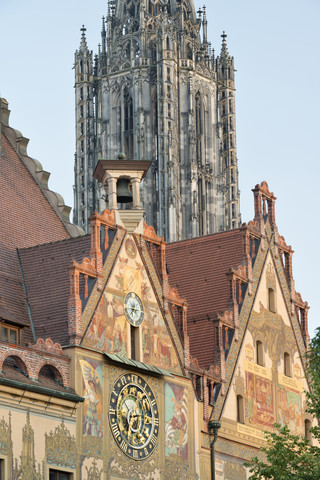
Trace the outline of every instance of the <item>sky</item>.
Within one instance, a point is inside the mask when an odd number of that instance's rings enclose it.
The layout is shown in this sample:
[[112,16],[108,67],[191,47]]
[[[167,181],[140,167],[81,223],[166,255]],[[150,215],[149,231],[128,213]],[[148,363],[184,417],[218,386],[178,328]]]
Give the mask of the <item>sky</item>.
[[[320,270],[320,219],[318,203],[320,184],[319,131],[320,96],[319,92],[320,64],[319,60],[320,40],[320,0],[271,0],[267,1],[247,0],[211,0],[207,3],[208,35],[217,55],[221,47],[221,32],[226,30],[229,53],[235,58],[236,78],[237,151],[239,163],[242,222],[249,222],[253,217],[253,196],[251,189],[265,179],[276,196],[276,219],[279,232],[294,249],[293,270],[296,289],[309,304],[309,329],[312,337],[320,322],[320,296],[317,281]],[[84,0],[0,0],[0,95],[8,101],[11,112],[10,125],[19,130],[29,139],[28,154],[42,163],[44,170],[51,172],[49,187],[63,196],[67,205],[73,206],[73,167],[75,146],[74,105],[74,53],[80,44],[80,27],[85,23],[88,47],[96,53],[99,41],[103,15],[107,13],[107,0],[94,0],[89,3]],[[196,10],[205,3],[195,0]]]

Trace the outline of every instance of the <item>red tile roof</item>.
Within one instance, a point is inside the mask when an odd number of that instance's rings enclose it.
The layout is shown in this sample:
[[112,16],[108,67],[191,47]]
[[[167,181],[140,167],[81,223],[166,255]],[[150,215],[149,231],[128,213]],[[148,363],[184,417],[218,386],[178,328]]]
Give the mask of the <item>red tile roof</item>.
[[[5,320],[30,326],[26,297],[21,274],[17,249],[54,241],[64,240],[71,237],[64,224],[44,194],[40,185],[29,171],[13,146],[16,133],[9,127],[4,127],[1,133],[1,141],[2,151],[0,157],[0,189],[1,193],[0,212],[1,225],[0,234],[0,318]],[[29,341],[34,341],[31,328],[25,328],[23,332],[22,343],[25,344]]]
[[37,336],[41,338],[50,338],[55,342],[65,345],[68,344],[68,302],[70,289],[69,274],[69,269],[72,259],[80,262],[89,254],[91,243],[91,239],[90,235],[84,236],[51,244],[41,245],[33,248],[23,249],[19,251],[24,278],[27,289],[31,313]]
[[230,284],[226,275],[230,268],[237,268],[243,262],[242,234],[241,229],[230,231],[174,243],[166,245],[167,263],[169,270],[169,283],[172,288],[177,288],[180,297],[185,298],[189,304],[188,311],[188,333],[190,337],[190,351],[192,356],[198,359],[200,366],[207,368],[213,364],[213,353],[214,349],[213,326],[212,320],[216,317],[216,314],[224,311],[229,307],[230,297]]
[[0,239],[0,244],[5,245],[10,248],[21,248],[65,239],[71,237],[62,222],[44,195],[41,189],[35,180],[29,172],[8,140],[5,135],[2,135],[2,143],[3,155],[1,156],[0,177],[1,200],[0,205],[0,216],[1,220]]

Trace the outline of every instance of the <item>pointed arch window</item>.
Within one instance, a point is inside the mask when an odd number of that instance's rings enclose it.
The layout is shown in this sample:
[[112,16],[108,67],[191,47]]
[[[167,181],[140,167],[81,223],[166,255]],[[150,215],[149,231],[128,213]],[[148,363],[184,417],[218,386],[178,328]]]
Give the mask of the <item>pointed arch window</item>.
[[263,346],[262,342],[258,340],[256,343],[256,363],[261,366],[264,366],[264,357]]
[[161,11],[161,9],[162,5],[161,5],[159,0],[149,0],[149,14],[154,16],[159,14]]
[[240,423],[244,424],[245,423],[244,418],[244,399],[242,395],[237,395],[237,422]]
[[276,312],[275,299],[275,292],[273,288],[268,288],[268,303],[269,311],[274,313]]
[[202,152],[201,149],[201,134],[202,130],[201,121],[202,112],[201,103],[201,99],[200,92],[197,92],[195,98],[196,116],[195,114],[196,126],[196,151],[197,163],[201,163]]
[[193,55],[192,48],[190,44],[188,44],[187,47],[187,58],[191,60],[193,59]]
[[305,419],[305,437],[310,443],[312,439],[311,431],[310,430],[312,426],[311,421],[307,419],[306,421]]
[[288,377],[291,377],[291,358],[289,353],[285,352],[284,355],[284,375]]
[[130,93],[127,87],[124,92],[124,123],[123,127],[124,137],[124,148],[126,155],[128,159],[133,159],[133,101]]

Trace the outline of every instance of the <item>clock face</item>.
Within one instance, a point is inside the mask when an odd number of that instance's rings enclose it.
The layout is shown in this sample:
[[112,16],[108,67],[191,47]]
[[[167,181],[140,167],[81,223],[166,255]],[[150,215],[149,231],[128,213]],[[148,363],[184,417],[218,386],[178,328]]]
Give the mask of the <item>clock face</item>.
[[110,424],[115,440],[118,445],[126,455],[136,460],[142,460],[149,456],[154,450],[157,444],[159,429],[159,421],[157,404],[153,392],[145,380],[139,376],[134,374],[125,374],[117,379],[110,397],[109,418]]
[[132,325],[136,327],[140,326],[142,324],[144,316],[144,311],[142,302],[138,295],[133,292],[130,292],[126,294],[124,301],[124,308],[126,317],[130,323]]

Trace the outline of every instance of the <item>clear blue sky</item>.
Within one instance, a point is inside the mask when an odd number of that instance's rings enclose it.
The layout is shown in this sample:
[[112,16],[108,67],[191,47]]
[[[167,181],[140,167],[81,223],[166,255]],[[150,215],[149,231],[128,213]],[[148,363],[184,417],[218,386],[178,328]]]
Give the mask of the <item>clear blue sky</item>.
[[[277,197],[276,216],[279,231],[295,251],[293,269],[297,289],[310,304],[309,325],[311,334],[320,324],[320,296],[317,278],[320,270],[320,258],[319,251],[320,237],[318,197],[319,193],[320,165],[318,141],[320,134],[319,58],[320,44],[320,0],[270,0],[264,3],[253,0],[210,0],[207,4],[209,27],[209,38],[217,53],[220,49],[222,30],[227,31],[229,52],[235,57],[236,73],[237,136],[240,179],[242,220],[248,222],[253,217],[253,200],[251,188],[265,179]],[[50,188],[62,194],[67,204],[73,205],[74,97],[73,55],[80,42],[80,26],[86,24],[88,45],[95,53],[100,39],[101,17],[106,14],[107,0],[86,1],[82,0],[58,0],[54,1],[34,0],[0,0],[0,38],[1,44],[0,95],[7,99],[12,112],[10,124],[30,139],[28,154],[42,163],[44,168],[52,173],[49,183]],[[197,10],[204,2],[195,1]]]

